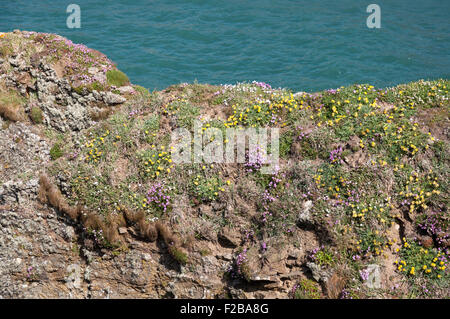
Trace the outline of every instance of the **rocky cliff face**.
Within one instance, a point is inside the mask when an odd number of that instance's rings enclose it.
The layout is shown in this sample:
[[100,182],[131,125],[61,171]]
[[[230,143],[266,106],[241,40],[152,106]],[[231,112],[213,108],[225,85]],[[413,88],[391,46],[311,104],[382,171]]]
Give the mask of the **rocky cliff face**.
[[[448,81],[418,82],[385,90],[376,90],[368,85],[310,94],[276,90],[264,83],[219,86],[181,84],[153,94],[131,83],[104,54],[55,35],[16,31],[0,35],[0,298],[289,298],[408,297],[412,286],[434,285],[432,297],[448,294],[448,269],[435,269],[428,278],[425,268],[416,282],[411,273],[412,261],[425,250],[447,265],[449,237],[446,198],[448,194]],[[194,119],[201,120],[206,127],[272,126],[281,128],[281,148],[280,170],[273,175],[262,175],[255,163],[224,165],[174,165],[170,156],[170,133],[177,127],[189,127]],[[408,254],[403,251],[415,246],[420,247]],[[406,262],[407,275],[398,261]]]

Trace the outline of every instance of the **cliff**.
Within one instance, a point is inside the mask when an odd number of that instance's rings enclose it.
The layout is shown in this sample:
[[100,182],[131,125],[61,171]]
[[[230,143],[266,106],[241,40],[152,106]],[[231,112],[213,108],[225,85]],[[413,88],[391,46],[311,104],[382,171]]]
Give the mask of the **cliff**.
[[[449,80],[419,81],[384,89],[362,84],[314,93],[293,92],[257,82],[218,86],[194,83],[174,85],[162,91],[150,91],[134,84],[103,54],[56,35],[22,31],[0,34],[0,298],[350,298],[449,297],[448,249],[450,244],[448,208],[449,136]],[[280,129],[280,167],[270,175],[262,174],[260,162],[235,163],[176,164],[171,155],[172,133],[179,127],[193,132],[194,120],[200,120],[204,128],[216,127],[223,132],[228,128],[275,127]]]

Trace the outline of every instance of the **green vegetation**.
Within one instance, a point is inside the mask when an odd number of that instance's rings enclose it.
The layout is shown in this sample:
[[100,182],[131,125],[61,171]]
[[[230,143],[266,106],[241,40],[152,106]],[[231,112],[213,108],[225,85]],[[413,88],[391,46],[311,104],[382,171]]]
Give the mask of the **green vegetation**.
[[52,160],[56,160],[64,155],[63,151],[59,143],[56,143],[50,150],[50,156]]
[[[215,200],[219,195],[220,192],[225,190],[223,187],[224,183],[216,176],[211,177],[207,178],[200,175],[198,175],[193,178],[192,184],[191,182],[192,188],[192,192],[195,197],[196,198],[201,201],[205,201],[206,202]],[[207,166],[202,166],[205,168]]]
[[38,107],[34,106],[36,107],[32,107],[30,112],[30,116],[32,120],[35,124],[42,124],[43,120],[43,115],[42,110]]
[[317,283],[307,279],[302,279],[299,283],[299,284],[295,286],[294,293],[294,299],[321,299],[322,295],[321,297],[320,289]]
[[169,252],[174,259],[178,262],[183,265],[187,264],[188,260],[188,255],[175,247],[171,246],[170,248],[169,246]]
[[135,85],[133,86],[136,91],[141,95],[144,97],[150,97],[151,94],[148,89],[147,89],[143,87],[138,85]]
[[116,69],[112,69],[114,70],[109,70],[106,74],[108,84],[113,86],[120,87],[125,85],[130,82],[129,81],[128,77],[121,71]]

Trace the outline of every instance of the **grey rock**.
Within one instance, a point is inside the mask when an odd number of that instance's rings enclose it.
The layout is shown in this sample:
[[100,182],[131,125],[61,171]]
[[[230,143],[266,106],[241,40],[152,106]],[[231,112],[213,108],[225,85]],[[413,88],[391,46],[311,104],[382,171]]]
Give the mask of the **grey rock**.
[[306,265],[310,270],[313,276],[314,280],[315,280],[318,282],[327,282],[331,275],[331,274],[328,270],[324,269],[319,265],[315,263],[311,262],[307,262]]
[[366,286],[371,289],[380,289],[381,287],[381,273],[380,266],[376,264],[371,264],[365,269],[368,273],[368,278],[365,283]]
[[64,230],[64,237],[68,242],[72,242],[76,235],[73,227],[69,226],[66,226]]
[[124,86],[117,89],[119,90],[121,94],[134,94],[136,91],[132,88],[134,87],[128,86]]
[[310,225],[314,223],[314,221],[311,213],[311,209],[313,206],[313,202],[310,200],[303,203],[303,211],[301,211],[298,215],[297,220],[297,224],[300,226],[306,225]]
[[81,286],[81,267],[77,264],[72,264],[68,266],[66,270],[68,274],[66,278],[65,277],[66,284],[69,289],[78,288],[82,287]]
[[115,94],[111,92],[106,92],[105,94],[104,92],[103,98],[104,102],[109,105],[115,105],[124,103],[126,100],[125,98],[117,94]]

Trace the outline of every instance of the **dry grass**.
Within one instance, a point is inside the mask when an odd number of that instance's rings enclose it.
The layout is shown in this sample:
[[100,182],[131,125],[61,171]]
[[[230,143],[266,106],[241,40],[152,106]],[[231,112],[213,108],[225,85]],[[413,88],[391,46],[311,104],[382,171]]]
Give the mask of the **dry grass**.
[[42,203],[48,204],[69,216],[72,220],[80,222],[85,228],[95,230],[101,230],[106,240],[112,244],[120,244],[122,241],[118,232],[118,228],[129,224],[137,228],[143,238],[153,242],[159,238],[163,240],[168,247],[168,251],[174,259],[181,263],[186,263],[187,256],[183,248],[181,248],[179,239],[168,229],[166,225],[159,221],[155,223],[151,223],[145,220],[145,215],[142,211],[134,212],[125,207],[120,208],[121,213],[115,216],[111,215],[105,220],[98,215],[85,209],[81,206],[71,207],[66,200],[57,187],[52,183],[47,175],[43,174],[40,177],[40,187],[38,197]]
[[92,120],[96,121],[100,121],[106,119],[114,112],[113,108],[104,108],[97,111],[92,111],[90,114]]
[[124,216],[129,223],[135,225],[140,233],[142,237],[152,242],[156,241],[159,238],[163,240],[168,247],[168,251],[172,257],[180,263],[184,265],[187,261],[187,256],[185,250],[181,246],[179,239],[168,229],[166,225],[159,221],[155,223],[150,223],[145,220],[145,214],[141,211],[137,212],[133,212],[125,207],[121,207],[121,212],[123,210]]
[[16,91],[12,90],[8,90],[0,88],[0,116],[4,117],[4,118],[13,122],[24,121],[26,117],[23,106],[24,104],[24,100]]

